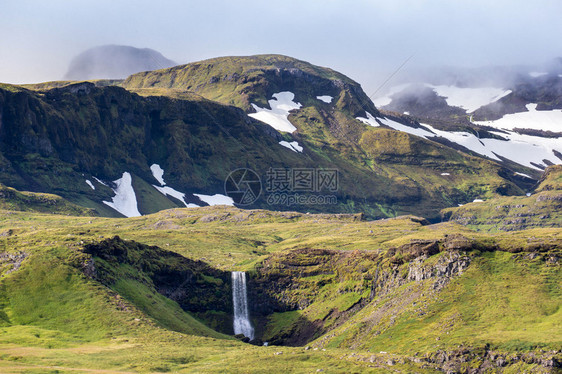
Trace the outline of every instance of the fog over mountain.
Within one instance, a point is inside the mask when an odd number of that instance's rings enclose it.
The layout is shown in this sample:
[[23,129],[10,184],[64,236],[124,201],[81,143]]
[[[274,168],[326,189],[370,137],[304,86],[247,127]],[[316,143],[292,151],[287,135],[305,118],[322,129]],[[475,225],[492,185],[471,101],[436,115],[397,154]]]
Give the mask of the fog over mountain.
[[89,49],[81,53],[72,60],[64,79],[71,80],[77,80],[100,79],[104,78],[115,79],[125,78],[130,75],[139,72],[160,69],[177,65],[174,61],[168,59],[158,52],[154,50],[147,48],[142,49],[129,46],[111,45],[106,45]]

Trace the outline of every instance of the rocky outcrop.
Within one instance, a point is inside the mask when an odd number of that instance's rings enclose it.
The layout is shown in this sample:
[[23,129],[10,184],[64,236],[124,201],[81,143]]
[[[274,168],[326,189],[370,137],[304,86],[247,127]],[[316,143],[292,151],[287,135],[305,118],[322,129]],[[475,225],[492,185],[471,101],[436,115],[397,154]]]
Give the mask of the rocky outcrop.
[[[249,287],[249,298],[252,302],[252,315],[263,323],[267,323],[269,314],[306,309],[326,297],[331,292],[335,300],[343,293],[355,298],[355,302],[348,304],[343,309],[333,308],[320,319],[306,319],[306,313],[271,340],[273,344],[301,345],[339,326],[352,317],[376,298],[382,297],[408,283],[432,280],[431,290],[438,292],[454,277],[462,275],[470,264],[470,257],[464,251],[477,248],[477,244],[460,235],[452,235],[442,240],[416,240],[400,247],[388,250],[384,255],[374,251],[345,251],[310,249],[301,249],[271,256],[256,267],[256,272],[250,274]],[[344,290],[337,285],[345,282],[348,286]]]
[[432,278],[436,278],[432,288],[435,290],[439,290],[445,286],[452,277],[462,275],[464,270],[470,265],[470,257],[456,252],[445,252],[440,257],[436,264],[430,265],[423,264],[428,257],[427,255],[423,255],[415,259],[409,265],[407,280],[410,281],[421,281]]
[[510,366],[518,364],[529,365],[529,370],[524,372],[537,373],[558,373],[562,367],[562,351],[544,351],[521,353],[508,353],[489,350],[488,345],[482,348],[467,347],[452,351],[447,351],[439,350],[422,358],[412,358],[413,361],[418,360],[433,364],[439,369],[446,373],[460,373],[475,374],[497,372],[501,373],[505,370],[510,370]]
[[5,276],[19,269],[22,263],[29,254],[26,252],[22,251],[13,253],[4,252],[0,253],[0,277]]

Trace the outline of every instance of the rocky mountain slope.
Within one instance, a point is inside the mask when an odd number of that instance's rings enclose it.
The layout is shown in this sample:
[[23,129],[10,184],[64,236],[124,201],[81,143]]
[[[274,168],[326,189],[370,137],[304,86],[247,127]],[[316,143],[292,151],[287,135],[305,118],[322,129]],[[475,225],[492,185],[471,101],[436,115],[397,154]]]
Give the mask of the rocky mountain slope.
[[[440,209],[498,195],[522,194],[532,186],[534,180],[524,178],[493,161],[467,155],[445,143],[407,133],[421,126],[409,118],[378,111],[357,83],[337,72],[284,56],[264,56],[220,58],[131,76],[118,87],[111,82],[39,85],[27,88],[5,85],[0,90],[2,183],[20,190],[55,193],[72,202],[95,210],[102,215],[139,215],[173,207],[234,202],[225,195],[224,183],[231,171],[241,168],[253,169],[261,179],[263,194],[251,207],[286,210],[338,212],[363,212],[374,218],[413,213],[438,220]],[[337,170],[337,186],[311,192],[309,188],[281,191],[305,196],[304,204],[288,204],[276,194],[266,191],[269,171],[282,168],[290,170]],[[331,204],[306,203],[317,199],[319,195],[333,199]]]
[[549,67],[533,68],[503,68],[503,74],[500,69],[471,71],[463,71],[435,73],[411,79],[416,83],[405,82],[390,89],[385,96],[375,99],[375,103],[382,109],[406,113],[427,126],[429,132],[434,128],[448,132],[437,132],[438,136],[447,141],[452,142],[476,154],[484,155],[493,159],[498,159],[511,169],[537,179],[536,172],[522,169],[521,166],[537,170],[542,170],[549,165],[562,163],[562,107],[560,101],[562,90],[561,72],[558,63]]

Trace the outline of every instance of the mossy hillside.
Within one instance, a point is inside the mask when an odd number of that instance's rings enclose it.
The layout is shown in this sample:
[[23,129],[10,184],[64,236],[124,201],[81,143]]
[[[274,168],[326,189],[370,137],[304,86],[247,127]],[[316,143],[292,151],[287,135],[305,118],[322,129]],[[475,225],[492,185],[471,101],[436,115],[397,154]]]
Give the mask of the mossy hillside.
[[229,105],[235,105],[247,111],[251,110],[251,103],[267,107],[272,94],[283,91],[292,91],[305,106],[312,100],[317,101],[316,96],[331,95],[336,102],[340,102],[350,108],[353,113],[366,110],[372,111],[373,116],[377,111],[357,83],[342,74],[328,68],[316,66],[304,61],[281,55],[257,55],[251,56],[221,57],[155,71],[135,74],[127,78],[121,85],[127,89],[146,88],[169,88],[190,91],[209,99]]
[[[236,372],[259,372],[266,368],[275,371],[290,368],[297,372],[308,372],[319,367],[336,369],[343,372],[363,372],[367,365],[346,360],[341,362],[336,351],[329,354],[284,349],[285,356],[274,355],[278,348],[259,348],[228,339],[205,327],[163,296],[150,290],[143,283],[127,284],[120,283],[117,287],[127,298],[121,296],[86,277],[79,267],[85,257],[76,256],[63,246],[55,249],[34,251],[19,270],[1,278],[2,324],[0,328],[0,367],[3,372],[36,372],[78,370],[106,370],[112,372],[191,372],[196,371],[223,372],[226,364]],[[150,315],[156,315],[158,320],[151,319]],[[179,334],[168,329],[185,332]],[[209,339],[199,335],[211,335]]]
[[[271,167],[290,165],[309,168],[321,165],[330,166],[326,160],[319,163],[308,158],[304,159],[279,146],[274,138],[260,131],[266,126],[250,120],[231,108],[220,114],[220,106],[199,98],[192,101],[148,98],[142,99],[117,88],[98,89],[87,83],[76,84],[37,94],[23,90],[20,96],[5,95],[7,112],[4,117],[10,125],[4,128],[8,141],[4,147],[6,168],[2,178],[9,184],[23,189],[56,191],[72,201],[97,210],[102,215],[117,215],[100,202],[111,200],[112,190],[95,182],[93,176],[107,180],[117,179],[123,171],[131,171],[136,187],[144,181],[155,183],[148,169],[150,162],[159,162],[167,171],[166,179],[169,184],[184,191],[215,193],[222,192],[223,182],[230,171],[244,165],[264,174]],[[175,206],[178,202],[165,198],[145,183],[146,188],[139,194],[141,213],[148,213]],[[87,177],[98,187],[93,192],[84,182]],[[228,124],[237,118],[242,121],[240,130]],[[23,119],[26,110],[31,111],[27,117],[34,119],[30,124]],[[336,210],[350,209],[341,204]],[[281,152],[270,152],[272,148],[279,148]],[[88,125],[101,122],[100,127]],[[45,103],[46,96],[52,100]],[[96,136],[89,134],[94,129]]]
[[[117,236],[95,244],[86,245],[85,252],[93,256],[88,272],[92,277],[116,291],[136,305],[144,312],[169,329],[195,335],[206,335],[218,337],[214,332],[210,335],[208,328],[189,315],[178,311],[184,310],[197,315],[210,325],[214,325],[218,330],[232,334],[232,320],[230,316],[232,308],[230,281],[230,273],[222,272],[212,268],[203,262],[190,260],[173,252],[165,251],[155,246],[151,247],[134,242],[125,242]],[[184,318],[187,322],[182,323],[175,320]],[[186,326],[195,326],[190,330],[185,330]],[[158,305],[152,300],[159,300]]]
[[[2,228],[11,227],[14,231],[4,238],[4,249],[13,252],[25,251],[29,254],[19,270],[2,277],[2,307],[9,323],[1,327],[0,349],[4,360],[1,365],[7,371],[35,368],[40,371],[56,366],[61,370],[68,368],[82,368],[121,371],[190,371],[222,372],[226,366],[242,372],[282,371],[288,368],[296,372],[307,372],[321,368],[342,372],[384,372],[386,357],[373,358],[382,368],[368,368],[374,362],[351,357],[341,358],[349,352],[341,350],[315,351],[284,347],[254,347],[231,340],[201,337],[197,335],[216,334],[207,330],[170,300],[154,291],[151,275],[177,265],[172,254],[160,255],[163,251],[128,242],[125,250],[119,252],[120,242],[116,246],[103,246],[94,260],[101,273],[106,270],[117,276],[109,289],[87,276],[90,257],[82,251],[87,242],[99,242],[101,235],[123,227],[131,234],[139,230],[139,224],[165,247],[173,231],[164,235],[153,226],[161,220],[155,217],[140,217],[140,221],[125,219],[83,218],[34,214],[16,213],[2,216]],[[209,232],[190,235],[199,238],[217,234],[218,226],[227,226],[227,230],[240,227],[236,213],[248,218],[242,231],[235,235],[238,241],[255,232],[255,224],[270,224],[270,230],[281,223],[298,232],[303,220],[319,227],[327,224],[355,226],[362,223],[352,216],[336,217],[264,212],[249,212],[232,209],[207,208],[191,217],[185,215],[174,219],[176,223],[189,222],[186,228],[193,231],[194,220],[213,215],[220,220],[199,223],[202,227],[209,226]],[[213,252],[225,250],[219,245],[209,247],[208,243],[200,242],[201,246],[214,263],[218,258]],[[406,373],[420,366],[408,361],[393,367]],[[248,247],[239,247],[255,258],[261,256]],[[202,279],[215,285],[217,277]]]
[[[290,151],[270,154],[269,149],[279,146],[274,138],[262,133],[263,126],[253,124],[237,110],[206,101],[171,100],[167,98],[144,99],[116,87],[96,88],[86,82],[40,93],[23,90],[15,94],[6,91],[2,97],[4,99],[2,160],[3,168],[2,179],[6,184],[27,190],[57,192],[70,200],[89,207],[103,207],[102,200],[110,201],[113,194],[109,188],[95,182],[93,176],[109,181],[119,178],[125,170],[151,184],[156,183],[149,170],[150,163],[157,162],[165,168],[167,182],[177,188],[186,191],[214,193],[221,192],[224,180],[230,171],[244,165],[261,170],[256,163],[259,158],[269,159],[268,166],[281,164],[284,157],[296,159]],[[174,202],[155,199],[149,195],[144,197],[148,205],[144,214],[179,205]],[[85,182],[89,178],[97,187],[94,192]],[[154,195],[158,192],[146,187]]]
[[[189,100],[159,96],[140,97],[116,87],[98,88],[89,83],[79,83],[46,91],[32,92],[24,89],[16,93],[6,91],[3,95],[4,142],[2,146],[2,180],[8,185],[27,190],[56,193],[77,204],[94,209],[101,215],[119,215],[100,202],[111,201],[113,190],[96,182],[93,176],[108,181],[118,179],[125,170],[133,174],[133,185],[138,188],[141,214],[181,205],[178,201],[162,196],[149,185],[156,183],[149,170],[149,164],[158,163],[166,170],[166,182],[182,192],[222,193],[224,180],[230,171],[243,166],[252,168],[262,175],[266,174],[270,167],[337,168],[341,175],[336,206],[312,205],[295,207],[307,211],[356,212],[362,210],[372,217],[382,217],[414,212],[436,217],[439,209],[486,192],[486,184],[501,185],[503,180],[496,174],[497,167],[487,163],[485,167],[467,166],[471,177],[479,174],[486,180],[469,181],[464,177],[456,183],[468,186],[457,189],[434,189],[435,180],[415,182],[415,175],[426,175],[436,162],[428,162],[426,167],[404,165],[404,171],[398,172],[385,166],[389,158],[378,163],[367,156],[359,143],[365,126],[335,110],[339,125],[330,130],[325,125],[331,117],[318,116],[319,133],[308,132],[309,126],[303,125],[301,141],[310,146],[304,157],[279,146],[277,137],[268,126],[252,120],[236,109],[195,97]],[[450,180],[432,172],[442,185],[450,184]],[[307,115],[293,118],[296,124],[307,123]],[[93,191],[85,182],[89,178],[96,187]],[[256,206],[267,206],[262,198]],[[474,188],[476,183],[485,187]],[[285,205],[275,209],[288,209]]]
[[[289,118],[298,129],[294,134],[284,136],[287,141],[296,140],[305,146],[306,155],[321,164],[328,161],[342,172],[342,186],[353,195],[363,195],[366,204],[359,199],[344,202],[348,209],[361,209],[371,217],[381,217],[412,213],[436,218],[435,206],[452,206],[470,201],[477,197],[489,197],[498,194],[523,194],[522,190],[512,181],[501,176],[505,174],[497,164],[464,154],[435,142],[423,140],[407,134],[384,128],[373,129],[357,121],[354,117],[365,116],[365,110],[376,116],[378,112],[357,83],[330,70],[284,56],[265,55],[244,57],[224,57],[153,72],[142,73],[129,77],[122,85],[128,89],[155,90],[161,95],[170,88],[170,95],[177,95],[178,90],[188,90],[207,98],[238,106],[250,113],[254,111],[248,103],[257,103],[263,108],[272,93],[288,90],[295,93],[295,100],[304,106],[292,112]],[[315,99],[319,92],[328,91],[334,98],[332,103],[327,104]],[[249,100],[246,92],[253,92]],[[345,183],[350,179],[354,182],[349,184]],[[450,173],[446,177],[440,173]]]
[[87,82],[92,83],[98,87],[102,87],[116,85],[118,85],[124,80],[120,79],[92,79],[94,80],[78,81],[69,81],[71,80],[63,81],[52,81],[30,84],[23,84],[19,86],[29,90],[38,91],[44,91],[49,90],[55,88],[59,88],[70,85],[82,82]]
[[35,193],[23,191],[21,192],[9,187],[0,184],[0,209],[5,210],[30,211],[56,214],[66,214],[76,216],[84,215],[89,216],[95,215],[95,211],[69,202],[57,195],[42,193]]
[[562,190],[562,165],[554,165],[550,166],[546,169],[538,183],[538,185],[535,190],[536,192],[549,191],[558,191]]
[[509,231],[520,230],[535,227],[560,227],[562,223],[562,218],[559,213],[562,208],[562,169],[558,166],[551,166],[546,170],[533,193],[528,196],[499,197],[484,201],[467,204],[461,207],[444,209],[442,213],[443,219],[453,221],[470,227],[477,230],[490,231]]
[[[559,284],[560,267],[556,259],[560,257],[560,243],[547,241],[525,244],[483,237],[471,240],[463,235],[446,235],[440,239],[417,239],[387,250],[347,251],[300,249],[277,253],[256,265],[256,273],[251,272],[251,295],[255,302],[254,314],[258,321],[265,311],[260,303],[264,292],[277,301],[273,314],[269,315],[263,332],[264,340],[286,344],[302,344],[317,338],[323,347],[328,340],[330,347],[368,348],[387,351],[394,344],[403,344],[396,352],[410,348],[422,352],[427,349],[425,336],[420,333],[418,341],[412,341],[412,335],[406,327],[393,330],[396,318],[404,313],[428,323],[427,333],[434,332],[436,324],[446,325],[449,314],[440,309],[444,297],[450,299],[455,308],[468,308],[461,318],[464,331],[459,335],[477,345],[486,343],[486,338],[493,340],[496,348],[506,349],[511,345],[517,345],[515,336],[522,337],[519,345],[520,349],[528,349],[544,343],[546,347],[554,348],[560,340],[543,339],[560,321],[557,310],[561,295],[556,290]],[[483,292],[489,292],[474,303],[473,291],[456,288],[441,290],[442,285],[458,277],[468,284],[487,284]],[[502,319],[491,311],[503,308],[516,308],[509,318],[519,318],[521,323],[513,324],[507,320],[497,329],[507,329],[494,339],[493,324]],[[531,299],[540,306],[532,310],[533,318],[526,314],[529,310],[519,306]],[[492,300],[498,296],[490,290],[502,291],[505,304],[498,309]],[[411,277],[425,267],[424,278],[430,273],[447,275],[433,275],[421,282]],[[475,273],[447,271],[461,265],[476,268]],[[457,341],[431,344],[433,348],[452,349]],[[389,334],[381,339],[385,347],[374,345],[382,331],[387,329]],[[526,289],[525,278],[533,279],[536,288]],[[485,314],[477,313],[480,303],[491,308]],[[526,272],[527,261],[532,261],[533,273]],[[471,336],[480,336],[481,328],[489,333],[473,341]],[[429,305],[440,311],[429,314],[426,309]],[[406,326],[418,325],[410,320]],[[533,322],[536,326],[526,331]],[[517,284],[513,288],[504,284]],[[436,335],[445,334],[445,329]],[[395,336],[394,343],[388,340]]]
[[412,350],[425,353],[442,349],[451,349],[470,341],[472,346],[483,346],[490,343],[493,348],[505,351],[543,349],[556,349],[560,344],[559,336],[552,336],[551,331],[560,329],[560,293],[556,290],[560,283],[560,267],[548,261],[550,254],[539,255],[531,260],[528,254],[514,254],[497,252],[468,253],[471,263],[461,276],[455,277],[439,292],[435,291],[435,277],[419,282],[407,282],[392,292],[374,299],[370,304],[334,331],[316,341],[319,346],[332,347],[336,346],[400,352]]
[[[20,269],[5,276],[0,282],[13,290],[4,306],[16,303],[26,325],[14,324],[4,327],[4,357],[18,357],[19,365],[57,365],[135,371],[158,371],[158,367],[180,370],[220,371],[218,362],[257,371],[273,356],[269,370],[276,371],[284,361],[296,370],[308,371],[322,362],[343,372],[362,371],[374,360],[385,371],[389,355],[367,352],[400,352],[407,344],[409,351],[431,356],[438,350],[456,349],[460,340],[468,350],[490,342],[492,348],[510,354],[547,349],[558,344],[554,338],[545,339],[546,332],[560,327],[552,307],[559,304],[559,267],[561,232],[554,228],[507,233],[481,233],[450,223],[429,225],[421,218],[409,217],[372,222],[361,221],[359,216],[312,215],[284,212],[248,211],[224,207],[193,209],[177,209],[132,219],[85,218],[13,212],[0,218],[3,249],[10,253],[28,253]],[[92,288],[114,302],[102,306],[104,314],[92,324],[80,323],[80,313],[86,310],[97,313],[95,308],[82,306],[84,300],[97,303],[98,297],[80,285],[77,297],[69,283],[96,282],[84,275],[83,265],[89,258],[82,249],[116,233],[125,238],[157,245],[227,270],[235,268],[249,270],[251,288],[256,272],[266,272],[268,268],[260,264],[270,264],[270,269],[281,274],[278,283],[293,279],[294,285],[283,292],[290,305],[300,303],[305,309],[271,315],[266,331],[272,336],[309,331],[309,338],[319,338],[312,346],[328,349],[315,351],[283,347],[253,348],[228,340],[215,341],[190,335],[171,333],[167,329],[201,334],[192,318],[174,302],[155,291],[153,277],[156,272],[177,265],[172,255],[159,256],[160,250],[138,244],[119,261],[106,264],[115,277],[110,289],[98,286]],[[472,260],[462,276],[453,277],[447,286],[432,295],[433,277],[421,282],[407,281],[409,266],[424,254],[425,243],[437,241],[438,253],[429,249],[422,266],[433,266],[452,251],[461,251]],[[77,322],[69,324],[56,314],[55,301],[62,301]],[[391,353],[397,370],[423,372],[417,365],[406,369],[398,361],[409,362],[406,355]],[[471,301],[477,293],[489,314],[478,314]],[[359,319],[373,314],[382,316],[377,324],[370,325]],[[39,265],[48,266],[59,262],[64,271],[44,272]],[[100,324],[104,321],[117,318],[118,330]],[[218,276],[201,277],[209,286],[217,285]],[[91,340],[83,337],[90,327],[99,330]],[[33,283],[46,284],[45,288],[24,292]],[[402,300],[391,311],[383,308],[394,300]],[[325,336],[315,336],[319,326],[329,330]],[[323,321],[312,330],[303,330],[316,320]],[[427,294],[413,299],[411,289]],[[452,336],[451,323],[463,332]],[[493,306],[499,296],[504,304],[500,309]],[[457,309],[463,311],[462,318],[450,316]],[[377,268],[379,286],[372,292]],[[526,279],[532,279],[533,287],[525,290]],[[36,306],[32,313],[25,311],[30,302]],[[101,254],[97,261],[103,271],[105,267]],[[44,304],[37,302],[45,297],[54,301]],[[11,281],[18,273],[23,275],[16,283]],[[57,298],[60,289],[71,290]],[[422,321],[418,330],[412,319]],[[307,361],[299,366],[298,357]],[[366,336],[362,341],[351,336]],[[53,274],[48,282],[44,274]]]

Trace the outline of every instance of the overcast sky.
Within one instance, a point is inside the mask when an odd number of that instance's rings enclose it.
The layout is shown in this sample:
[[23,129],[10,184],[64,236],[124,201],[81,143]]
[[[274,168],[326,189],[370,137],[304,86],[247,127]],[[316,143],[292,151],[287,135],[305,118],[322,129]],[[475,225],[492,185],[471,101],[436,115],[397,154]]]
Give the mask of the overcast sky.
[[493,64],[531,64],[540,63],[562,55],[562,1],[558,0],[352,0],[285,0],[271,1],[261,0],[223,1],[215,0],[193,1],[165,0],[48,0],[0,0],[0,82],[26,83],[61,79],[73,57],[87,48],[107,44],[117,44],[152,48],[180,64],[217,56],[277,53],[288,55],[337,70],[360,82],[369,93],[409,57],[413,55],[403,72],[429,65],[483,66]]

